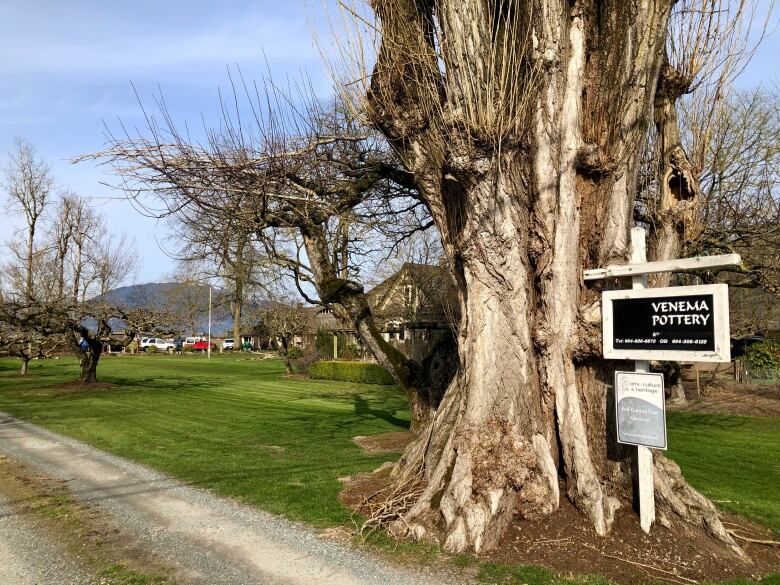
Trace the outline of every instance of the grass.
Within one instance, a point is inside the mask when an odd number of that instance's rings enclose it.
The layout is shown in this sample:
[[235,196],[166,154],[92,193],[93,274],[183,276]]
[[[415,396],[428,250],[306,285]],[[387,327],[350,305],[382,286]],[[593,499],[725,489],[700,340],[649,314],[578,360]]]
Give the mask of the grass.
[[[98,379],[118,385],[114,388],[72,390],[56,386],[76,378],[78,365],[71,359],[32,363],[29,379],[19,378],[17,361],[0,359],[0,409],[11,414],[261,508],[321,527],[349,523],[351,514],[338,502],[339,478],[368,470],[396,456],[367,455],[353,443],[352,437],[405,429],[409,425],[405,397],[396,387],[283,377],[282,362],[248,360],[239,355],[215,355],[210,362],[202,356],[117,356],[101,360]],[[668,416],[670,456],[678,462],[691,483],[726,509],[759,521],[780,535],[780,420],[670,412]],[[584,575],[566,580],[541,567],[479,563],[478,579],[491,583],[600,585],[611,582],[599,576]],[[376,535],[374,545],[399,554],[426,557],[437,554],[417,543],[382,543],[383,535]],[[765,585],[779,585],[780,576],[774,575],[761,582]]]
[[667,417],[669,440],[668,455],[680,465],[687,479],[698,489],[724,509],[744,516],[768,527],[776,534],[780,535],[780,419],[701,414],[686,412],[668,412]]
[[77,377],[77,363],[70,359],[32,363],[29,380],[18,377],[16,361],[0,359],[0,410],[208,488],[275,513],[322,527],[348,522],[351,513],[337,501],[341,485],[337,478],[372,469],[394,456],[366,455],[352,440],[353,436],[403,430],[409,425],[404,395],[394,387],[284,378],[281,361],[250,361],[232,356],[220,356],[208,361],[201,356],[127,356],[103,358],[98,371],[99,380],[119,385],[115,388],[67,390],[54,387]]

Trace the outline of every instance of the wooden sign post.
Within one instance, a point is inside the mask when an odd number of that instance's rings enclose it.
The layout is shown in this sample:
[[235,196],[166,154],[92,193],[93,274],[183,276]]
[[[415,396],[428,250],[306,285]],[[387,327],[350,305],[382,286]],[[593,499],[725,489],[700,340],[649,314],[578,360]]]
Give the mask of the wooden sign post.
[[[638,491],[640,516],[640,525],[647,534],[655,520],[653,461],[652,451],[648,447],[639,445],[637,450]],[[631,233],[631,241],[632,245],[631,260],[632,264],[646,263],[646,231],[642,228],[632,228]],[[647,274],[637,274],[632,277],[632,289],[647,289]],[[634,371],[640,373],[650,373],[650,360],[634,360]]]
[[[727,285],[710,285],[647,290],[647,273],[673,272],[739,265],[742,259],[736,254],[650,262],[646,259],[646,229],[639,227],[631,229],[631,263],[584,271],[584,280],[596,280],[614,277],[632,276],[632,290],[602,292],[602,312],[604,347],[604,357],[608,359],[634,359],[634,372],[641,374],[650,374],[650,360],[730,361]],[[653,457],[650,445],[658,447],[660,443],[641,441],[631,441],[637,448],[638,493],[641,528],[648,533],[655,520]],[[665,428],[663,434],[665,448]]]

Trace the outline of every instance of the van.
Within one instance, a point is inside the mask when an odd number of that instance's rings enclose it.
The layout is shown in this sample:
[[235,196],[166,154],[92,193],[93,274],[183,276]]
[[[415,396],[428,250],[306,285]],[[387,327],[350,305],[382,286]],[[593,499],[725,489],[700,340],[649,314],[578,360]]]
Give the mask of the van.
[[199,341],[201,341],[205,338],[194,336],[190,336],[192,337],[187,337],[184,341],[182,345],[183,348],[192,348],[193,345]]

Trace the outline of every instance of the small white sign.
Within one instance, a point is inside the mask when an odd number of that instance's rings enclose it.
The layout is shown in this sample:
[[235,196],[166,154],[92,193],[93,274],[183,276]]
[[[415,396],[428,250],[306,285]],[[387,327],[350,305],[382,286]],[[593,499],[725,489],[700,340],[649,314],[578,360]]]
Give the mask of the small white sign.
[[664,384],[663,375],[659,373],[619,372],[615,372],[615,399],[618,443],[636,445],[662,449],[667,449]]

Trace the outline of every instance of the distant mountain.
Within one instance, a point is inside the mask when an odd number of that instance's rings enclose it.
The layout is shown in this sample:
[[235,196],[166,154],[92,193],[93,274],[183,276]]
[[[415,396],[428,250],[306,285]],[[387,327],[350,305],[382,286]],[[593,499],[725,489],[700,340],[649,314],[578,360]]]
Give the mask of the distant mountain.
[[[193,283],[188,284],[165,282],[159,283],[147,283],[125,286],[114,289],[94,299],[113,305],[119,305],[129,308],[146,308],[154,310],[165,310],[176,311],[183,307],[196,307],[189,312],[197,312],[196,331],[189,331],[190,325],[183,325],[185,334],[198,334],[208,330],[208,307],[209,285]],[[233,321],[221,290],[215,288],[212,292],[212,333],[216,335],[232,331]]]

